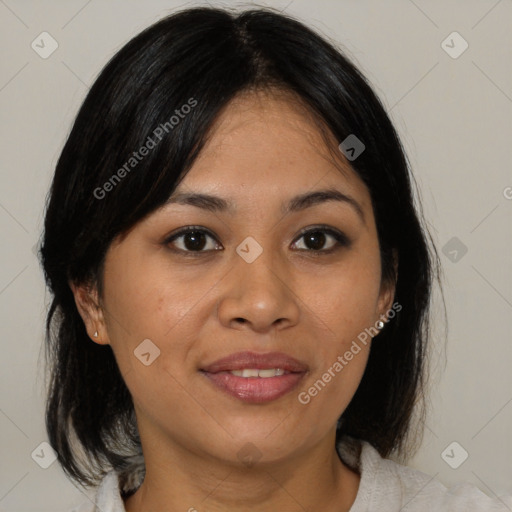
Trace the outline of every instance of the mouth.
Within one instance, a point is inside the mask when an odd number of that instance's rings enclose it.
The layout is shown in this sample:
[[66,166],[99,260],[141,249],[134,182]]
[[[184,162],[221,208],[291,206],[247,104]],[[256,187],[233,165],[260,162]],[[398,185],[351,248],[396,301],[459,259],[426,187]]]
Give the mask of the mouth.
[[216,389],[247,403],[260,404],[276,400],[292,391],[306,375],[308,368],[304,363],[286,354],[278,352],[268,353],[240,352],[216,361],[200,369]]

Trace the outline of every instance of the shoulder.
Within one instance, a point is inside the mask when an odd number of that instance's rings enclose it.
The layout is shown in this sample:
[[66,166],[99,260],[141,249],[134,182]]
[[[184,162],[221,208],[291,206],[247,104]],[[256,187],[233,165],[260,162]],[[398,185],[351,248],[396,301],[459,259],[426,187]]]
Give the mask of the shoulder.
[[82,504],[78,507],[68,512],[125,512],[124,504],[121,495],[119,480],[119,476],[117,472],[112,470],[103,477],[100,485],[97,488],[94,500],[94,503],[89,501]]
[[94,502],[89,501],[68,512],[125,512],[123,497],[128,496],[137,490],[144,478],[145,474],[145,468],[144,459],[142,454],[135,454],[126,457],[123,464],[123,468],[117,471],[113,469],[106,473],[96,490]]
[[512,496],[491,497],[482,492],[479,488],[466,482],[448,488],[431,476],[418,470],[400,464],[392,460],[382,458],[375,448],[365,441],[359,441],[348,438],[338,444],[338,452],[345,463],[358,470],[361,476],[358,494],[350,512],[429,512],[433,510],[437,512],[510,512],[512,508]]

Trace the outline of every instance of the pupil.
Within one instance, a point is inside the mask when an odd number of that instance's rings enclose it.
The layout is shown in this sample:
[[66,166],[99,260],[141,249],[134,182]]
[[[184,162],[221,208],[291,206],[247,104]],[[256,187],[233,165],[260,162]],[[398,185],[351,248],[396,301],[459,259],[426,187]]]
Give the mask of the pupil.
[[[308,234],[306,237],[306,245],[311,248],[316,250],[320,250],[323,246],[325,242],[325,234],[321,232],[315,232]],[[313,247],[311,247],[308,243],[308,242],[312,242]]]
[[[187,233],[184,239],[184,244],[188,250],[200,250],[204,247],[205,243],[205,234],[198,231],[192,231]],[[187,242],[191,241],[191,243]]]

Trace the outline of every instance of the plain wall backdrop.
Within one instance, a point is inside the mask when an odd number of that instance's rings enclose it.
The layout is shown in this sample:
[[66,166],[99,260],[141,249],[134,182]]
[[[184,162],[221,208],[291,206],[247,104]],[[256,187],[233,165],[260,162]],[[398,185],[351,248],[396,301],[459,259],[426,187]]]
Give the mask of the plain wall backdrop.
[[[285,10],[339,44],[369,78],[403,139],[420,191],[427,221],[441,255],[448,320],[448,335],[445,347],[442,318],[437,307],[430,410],[422,446],[408,464],[429,474],[447,485],[469,480],[491,496],[512,492],[512,264],[512,175],[510,162],[512,139],[512,0],[397,0],[382,2],[375,0],[285,0],[259,3]],[[62,512],[84,501],[84,494],[67,479],[56,461],[52,465],[45,450],[43,344],[44,320],[50,298],[34,251],[41,232],[45,198],[57,160],[78,109],[94,79],[111,56],[134,35],[173,10],[201,3],[157,0],[141,1],[70,0],[66,1],[0,0],[0,153],[1,157],[0,222],[0,341],[1,345],[0,410],[0,512]],[[252,2],[213,2],[209,5],[251,7]]]

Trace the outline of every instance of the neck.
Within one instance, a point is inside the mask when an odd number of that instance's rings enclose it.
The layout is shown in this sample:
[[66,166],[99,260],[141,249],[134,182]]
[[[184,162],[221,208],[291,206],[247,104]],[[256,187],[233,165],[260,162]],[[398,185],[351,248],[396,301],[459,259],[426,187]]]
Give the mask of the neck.
[[125,500],[126,512],[140,512],[144,510],[158,510],[162,512],[194,511],[224,512],[234,510],[238,512],[263,512],[279,510],[317,510],[342,512],[349,510],[356,497],[360,476],[341,461],[334,446],[334,436],[331,435],[320,443],[301,453],[292,455],[283,460],[250,464],[220,460],[190,451],[179,445],[165,445],[154,438],[154,442],[143,445],[146,465],[146,474],[143,482],[135,494]]

